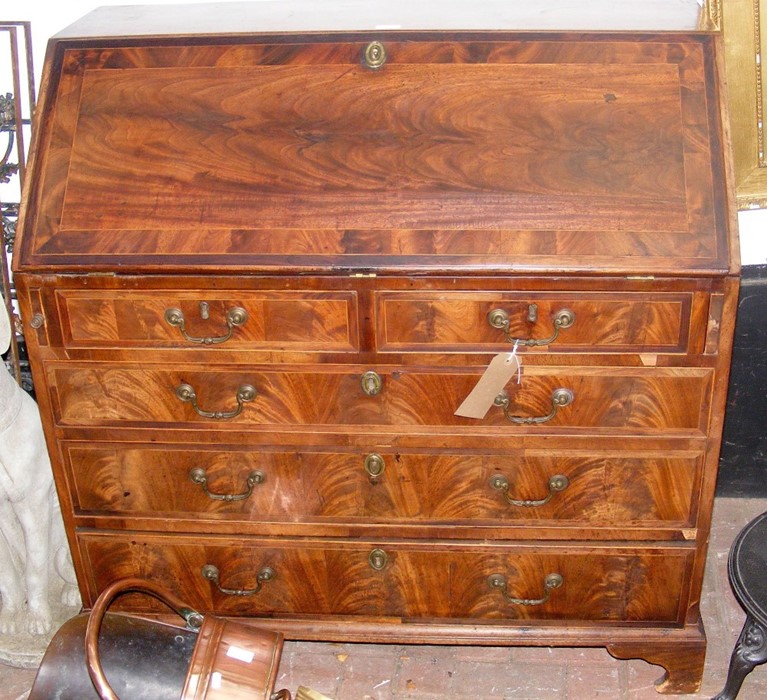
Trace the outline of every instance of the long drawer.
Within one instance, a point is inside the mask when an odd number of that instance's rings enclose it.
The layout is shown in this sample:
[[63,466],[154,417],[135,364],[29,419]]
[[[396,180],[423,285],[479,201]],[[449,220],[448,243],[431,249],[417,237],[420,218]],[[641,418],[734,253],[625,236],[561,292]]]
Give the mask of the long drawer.
[[510,450],[502,454],[433,454],[426,451],[385,451],[281,450],[232,444],[201,447],[117,443],[65,442],[61,446],[73,493],[75,514],[156,519],[149,525],[157,527],[156,518],[193,521],[207,520],[205,527],[215,529],[220,523],[237,522],[239,529],[253,524],[271,533],[299,533],[306,524],[328,534],[351,529],[374,531],[441,527],[449,537],[468,537],[477,529],[492,530],[495,538],[508,528],[525,525],[558,527],[549,537],[556,537],[563,525],[581,529],[581,537],[593,536],[593,529],[602,529],[600,537],[629,538],[625,530],[655,527],[694,528],[703,454],[683,451],[675,453],[595,450],[587,453],[561,449]]
[[[541,430],[561,428],[614,432],[669,431],[701,435],[705,433],[713,369],[701,368],[526,367],[520,384],[511,381],[484,419],[460,418],[453,414],[479,380],[482,369],[406,368],[327,366],[310,371],[264,367],[212,370],[197,365],[172,367],[70,362],[48,364],[47,377],[55,398],[56,423],[63,426],[154,424],[170,427],[184,425],[226,426],[239,430],[245,427],[271,429],[275,426],[396,426],[403,431],[418,431],[428,427],[463,430],[506,425],[510,431],[525,426]],[[375,370],[378,384],[365,373]]]
[[253,539],[198,537],[194,539],[159,535],[82,533],[78,536],[80,551],[88,563],[90,591],[99,590],[120,577],[138,575],[173,587],[184,601],[202,611],[213,611],[229,615],[334,615],[409,618],[453,618],[491,621],[506,620],[598,620],[603,624],[641,622],[679,623],[685,606],[683,592],[694,550],[686,546],[543,545],[539,543],[523,545],[472,543],[461,544],[396,541]]

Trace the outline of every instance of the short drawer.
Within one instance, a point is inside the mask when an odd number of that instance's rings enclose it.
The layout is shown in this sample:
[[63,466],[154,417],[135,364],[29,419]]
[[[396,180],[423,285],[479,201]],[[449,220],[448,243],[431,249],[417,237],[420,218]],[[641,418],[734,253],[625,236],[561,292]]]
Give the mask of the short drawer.
[[[588,293],[579,291],[554,293],[456,292],[440,292],[379,292],[376,297],[378,351],[384,352],[478,352],[501,349],[518,341],[521,348],[539,348],[565,352],[653,352],[688,353],[693,293]],[[705,332],[705,327],[692,329],[697,335]]]
[[684,610],[684,586],[695,550],[688,547],[530,544],[520,545],[474,543],[436,544],[401,541],[239,539],[225,542],[215,538],[186,538],[158,535],[79,534],[79,548],[89,567],[94,592],[125,576],[142,576],[172,587],[181,598],[196,609],[230,615],[334,615],[409,618],[449,618],[484,620],[554,620],[620,622],[679,622]]
[[56,290],[56,303],[65,347],[192,348],[203,346],[240,349],[349,352],[358,350],[359,338],[357,323],[357,294],[353,291],[322,292],[277,290],[250,291],[213,289],[199,290],[128,290],[66,289]]
[[519,449],[500,454],[446,454],[406,451],[290,451],[232,445],[188,447],[141,444],[66,442],[61,447],[75,496],[75,514],[207,520],[209,528],[222,521],[239,521],[242,527],[254,525],[275,534],[300,534],[307,524],[333,535],[350,530],[369,531],[398,527],[416,533],[427,525],[449,537],[470,537],[484,530],[519,539],[525,532],[521,525],[604,529],[602,536],[624,539],[647,537],[647,528],[694,527],[702,458],[699,453],[623,452]]
[[269,366],[216,371],[197,366],[138,366],[126,364],[55,362],[47,365],[47,378],[55,398],[56,422],[63,426],[152,424],[165,427],[214,426],[227,430],[286,428],[290,426],[331,426],[341,431],[370,426],[393,426],[399,431],[418,432],[432,426],[457,431],[503,426],[509,431],[529,430],[585,429],[637,434],[646,431],[704,432],[713,369],[704,368],[557,367],[526,365],[520,384],[512,380],[483,420],[453,415],[480,377],[483,370],[474,368],[447,370],[380,367],[374,382],[363,368],[324,366],[311,371],[298,369],[279,371]]

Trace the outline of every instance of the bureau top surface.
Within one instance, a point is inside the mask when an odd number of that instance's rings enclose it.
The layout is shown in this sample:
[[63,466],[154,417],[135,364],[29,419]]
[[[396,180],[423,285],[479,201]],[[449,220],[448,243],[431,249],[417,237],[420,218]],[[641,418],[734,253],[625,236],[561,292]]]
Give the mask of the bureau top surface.
[[124,36],[263,33],[278,32],[384,31],[393,30],[510,30],[533,29],[563,30],[693,30],[708,26],[707,9],[697,0],[591,0],[548,0],[528,3],[505,0],[482,0],[472,3],[461,0],[441,0],[439,4],[415,2],[408,0],[259,0],[254,2],[230,2],[177,5],[144,5],[108,6],[97,8],[59,33],[56,38],[90,37],[119,34]]
[[[198,270],[404,274],[505,273],[726,274],[734,268],[733,211],[725,177],[727,157],[717,80],[716,36],[704,33],[621,33],[470,31],[355,31],[314,34],[273,33],[187,36],[164,29],[161,36],[72,38],[66,32],[54,39],[48,54],[20,226],[16,271],[79,270],[190,272]],[[377,70],[365,65],[364,52],[373,40],[382,42],[386,60]]]

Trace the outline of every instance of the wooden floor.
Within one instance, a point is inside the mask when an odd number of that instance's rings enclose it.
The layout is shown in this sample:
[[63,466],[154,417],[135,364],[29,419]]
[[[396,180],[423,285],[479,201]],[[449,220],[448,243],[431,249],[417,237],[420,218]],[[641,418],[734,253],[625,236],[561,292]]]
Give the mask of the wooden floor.
[[[660,668],[641,661],[617,661],[602,649],[498,648],[310,643],[290,642],[285,645],[278,684],[293,691],[302,683],[338,700],[650,700],[661,697],[653,688],[654,681],[663,673]],[[755,516],[767,509],[767,499],[717,498],[715,507],[713,531],[705,581],[702,607],[709,643],[703,686],[699,694],[667,697],[710,698],[722,689],[731,652],[745,617],[730,591],[727,579],[727,558],[730,545],[742,527]],[[34,678],[35,671],[0,666],[0,700],[25,700]],[[767,697],[767,669],[767,665],[756,669],[745,681],[738,700],[762,700]]]

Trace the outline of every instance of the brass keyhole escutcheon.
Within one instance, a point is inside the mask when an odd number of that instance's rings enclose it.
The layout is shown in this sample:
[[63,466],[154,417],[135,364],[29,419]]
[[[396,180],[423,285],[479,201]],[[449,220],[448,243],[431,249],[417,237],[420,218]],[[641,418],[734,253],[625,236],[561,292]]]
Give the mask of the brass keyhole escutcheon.
[[374,481],[383,474],[385,467],[385,461],[381,455],[376,453],[372,453],[367,455],[364,461],[364,466],[365,470],[369,476],[371,481]]
[[380,549],[375,549],[370,552],[368,559],[371,568],[377,571],[383,570],[386,566],[388,562],[388,556],[384,550]]
[[363,392],[369,396],[375,396],[381,393],[383,386],[383,380],[377,372],[371,370],[364,373],[362,376],[360,381]]
[[386,51],[384,45],[379,41],[373,41],[366,46],[362,55],[362,63],[368,68],[374,70],[378,70],[385,64],[387,57]]

